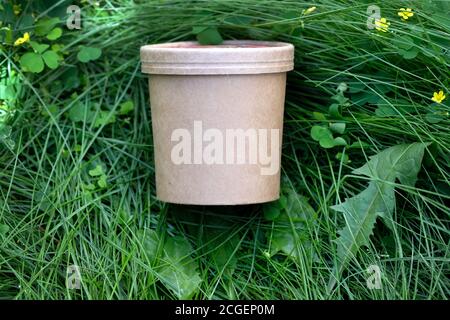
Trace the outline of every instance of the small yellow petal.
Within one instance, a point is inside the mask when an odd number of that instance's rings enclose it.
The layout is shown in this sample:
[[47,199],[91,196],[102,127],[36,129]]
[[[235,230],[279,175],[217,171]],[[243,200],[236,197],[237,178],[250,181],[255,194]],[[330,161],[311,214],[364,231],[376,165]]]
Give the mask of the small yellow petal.
[[433,94],[432,101],[436,102],[437,103],[441,103],[446,97],[443,91],[443,90],[438,91],[440,92],[434,92]]
[[28,32],[27,32],[23,35],[24,36],[19,38],[14,42],[14,46],[18,46],[24,43],[29,41],[30,39],[30,37]]

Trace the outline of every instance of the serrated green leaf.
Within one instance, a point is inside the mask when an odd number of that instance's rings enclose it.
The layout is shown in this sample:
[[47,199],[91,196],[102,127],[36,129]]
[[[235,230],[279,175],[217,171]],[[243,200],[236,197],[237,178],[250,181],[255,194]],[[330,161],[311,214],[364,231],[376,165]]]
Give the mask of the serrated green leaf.
[[152,265],[158,279],[180,299],[190,299],[197,291],[202,280],[197,270],[198,266],[194,259],[190,256],[193,250],[190,244],[185,238],[180,236],[174,237],[169,237],[163,242],[164,239],[153,230],[146,230],[145,232],[141,231],[137,234],[144,249],[144,253]]
[[[368,246],[377,218],[380,216],[388,227],[392,228],[393,221],[392,214],[395,207],[395,179],[399,179],[402,184],[413,186],[417,179],[417,175],[420,169],[425,147],[429,144],[417,143],[406,145],[400,145],[389,148],[372,157],[365,165],[353,171],[352,173],[367,176],[372,179],[366,189],[342,203],[331,208],[342,213],[345,220],[345,227],[338,232],[339,236],[337,240],[337,263],[334,268],[334,277],[339,276],[351,259],[355,257],[361,246]],[[329,283],[329,290],[334,286],[336,279],[332,277]]]
[[193,250],[189,242],[183,237],[169,237],[164,244],[164,255],[161,266],[161,270],[157,275],[167,288],[171,289],[179,299],[189,299],[194,295],[202,281],[197,271],[197,265],[190,255],[193,251]]
[[139,243],[140,242],[141,243],[144,250],[143,252],[145,256],[149,259],[150,263],[154,264],[157,260],[157,257],[160,250],[160,245],[162,251],[162,247],[163,243],[161,242],[157,233],[155,230],[147,229],[149,230],[142,231],[142,230],[138,232]]
[[236,233],[232,233],[226,228],[222,229],[214,228],[206,228],[203,238],[203,242],[206,243],[206,250],[215,269],[219,272],[228,276],[232,276],[236,268],[238,259],[236,253],[240,244],[240,238]]
[[391,147],[383,151],[376,155],[369,157],[370,160],[363,166],[353,171],[354,174],[363,175],[379,180],[386,180],[392,182],[397,178],[399,179],[401,183],[410,186],[414,186],[417,179],[417,175],[420,170],[425,147],[429,145],[429,143],[414,143],[412,144],[404,144]]
[[59,57],[54,51],[47,51],[43,53],[42,57],[46,65],[51,69],[55,69],[58,67],[59,63],[58,61]]
[[373,229],[375,225],[376,218],[383,213],[390,212],[394,209],[395,203],[394,186],[385,183],[375,182],[370,182],[369,185],[365,190],[353,197],[348,199],[342,204],[331,207],[334,210],[344,213],[345,222],[346,226],[338,232],[339,236],[337,241],[338,249],[338,254],[339,264],[341,268],[347,264],[356,254],[361,246],[368,246],[369,242],[369,238],[372,234]]
[[26,71],[34,73],[39,73],[43,71],[44,69],[44,63],[42,57],[38,54],[32,52],[28,52],[23,55],[20,59],[20,63],[23,70]]

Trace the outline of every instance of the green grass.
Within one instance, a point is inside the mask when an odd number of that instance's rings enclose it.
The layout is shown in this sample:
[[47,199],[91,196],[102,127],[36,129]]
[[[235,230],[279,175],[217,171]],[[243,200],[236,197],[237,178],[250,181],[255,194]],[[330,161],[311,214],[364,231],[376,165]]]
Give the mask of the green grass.
[[[311,7],[312,2],[263,0],[163,1],[116,1],[100,1],[100,7],[84,8],[83,30],[66,32],[61,41],[68,52],[63,66],[35,75],[22,72],[14,55],[18,49],[10,47],[0,53],[1,68],[19,73],[23,88],[11,126],[14,148],[0,145],[0,225],[7,226],[7,232],[0,232],[0,298],[29,299],[177,299],[164,282],[142,239],[142,231],[155,230],[162,240],[180,236],[188,240],[192,248],[190,256],[202,281],[193,299],[447,299],[450,295],[449,219],[450,215],[450,94],[449,71],[450,7],[448,1],[379,1],[383,15],[391,22],[388,36],[366,28],[368,2],[325,0],[314,2],[318,9],[303,19],[305,29],[289,34],[301,22],[287,14]],[[144,44],[192,39],[191,27],[205,23],[218,24],[225,39],[286,40],[296,45],[296,69],[288,75],[282,167],[282,190],[307,198],[317,218],[315,223],[305,224],[304,234],[317,256],[310,255],[301,237],[295,244],[297,256],[267,255],[275,224],[263,218],[263,205],[219,207],[172,205],[156,201],[155,194],[152,137],[147,80],[140,72],[139,47]],[[397,182],[393,230],[378,221],[368,247],[363,247],[329,291],[328,287],[336,257],[336,233],[345,223],[343,215],[329,208],[364,190],[368,180],[351,174],[352,169],[362,166],[369,157],[391,146],[413,142],[433,142],[427,149],[416,186],[410,187]],[[364,141],[367,147],[345,150],[351,162],[338,161],[335,156],[345,148],[322,149],[310,136],[311,126],[331,122],[316,119],[312,112],[327,113],[337,86],[342,82],[361,89],[361,94],[344,93],[350,100],[339,121],[346,123],[346,139],[352,142]],[[116,117],[116,122],[95,127],[90,121],[73,122],[67,114],[78,102],[94,108],[93,122],[101,116],[99,108]],[[414,39],[419,55],[410,61],[402,57],[394,40],[406,35]],[[76,56],[79,45],[102,48],[101,59],[86,64],[77,62]],[[83,278],[81,291],[66,288],[66,267],[78,264]],[[442,120],[431,124],[426,117],[432,110],[431,95],[442,89],[448,97],[438,108]],[[372,291],[366,287],[367,267],[377,264],[382,272],[382,289]],[[57,81],[64,83],[63,73],[71,66],[78,68],[80,84],[78,88],[63,91]],[[98,164],[103,164],[108,187],[90,190],[87,185],[98,181],[88,173]],[[357,102],[365,97],[391,107],[392,113],[388,118],[377,114],[375,103]],[[416,14],[405,24],[397,15],[397,9],[406,6],[413,8]],[[135,109],[127,116],[119,115],[120,104],[130,100],[134,102]],[[237,15],[249,18],[244,24],[227,23],[222,20]],[[57,106],[56,113],[48,112],[51,105]],[[163,249],[155,253],[162,260]]]

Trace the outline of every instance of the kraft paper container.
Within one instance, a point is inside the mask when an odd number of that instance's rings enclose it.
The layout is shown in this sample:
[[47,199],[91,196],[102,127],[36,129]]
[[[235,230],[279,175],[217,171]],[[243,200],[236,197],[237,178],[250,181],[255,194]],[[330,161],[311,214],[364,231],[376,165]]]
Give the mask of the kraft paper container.
[[[286,79],[286,72],[293,69],[294,48],[291,44],[276,42],[242,41],[225,41],[222,45],[202,46],[195,42],[183,42],[142,46],[141,51],[142,72],[149,74],[150,98],[154,144],[157,196],[160,200],[173,203],[207,205],[234,205],[267,202],[279,199],[280,178],[281,146]],[[238,138],[241,133],[245,135],[244,140]],[[266,144],[267,153],[262,152]],[[228,140],[226,132],[231,132]]]

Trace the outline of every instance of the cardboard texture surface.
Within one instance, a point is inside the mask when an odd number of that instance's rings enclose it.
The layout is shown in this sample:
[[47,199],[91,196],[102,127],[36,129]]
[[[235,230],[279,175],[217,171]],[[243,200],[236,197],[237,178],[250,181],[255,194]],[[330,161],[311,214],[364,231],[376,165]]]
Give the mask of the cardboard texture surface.
[[[286,79],[286,71],[293,69],[293,47],[287,44],[247,41],[228,41],[225,47],[189,48],[196,43],[186,43],[162,45],[165,50],[152,52],[152,46],[141,47],[142,70],[150,74],[149,79],[152,125],[154,143],[157,196],[160,200],[173,203],[211,205],[232,205],[268,202],[279,198],[281,145]],[[239,136],[228,136],[228,132],[244,134],[239,142]],[[209,161],[204,154],[213,156]],[[211,150],[211,144],[217,148]],[[173,52],[180,49],[184,52]],[[185,159],[181,164],[179,159]]]

